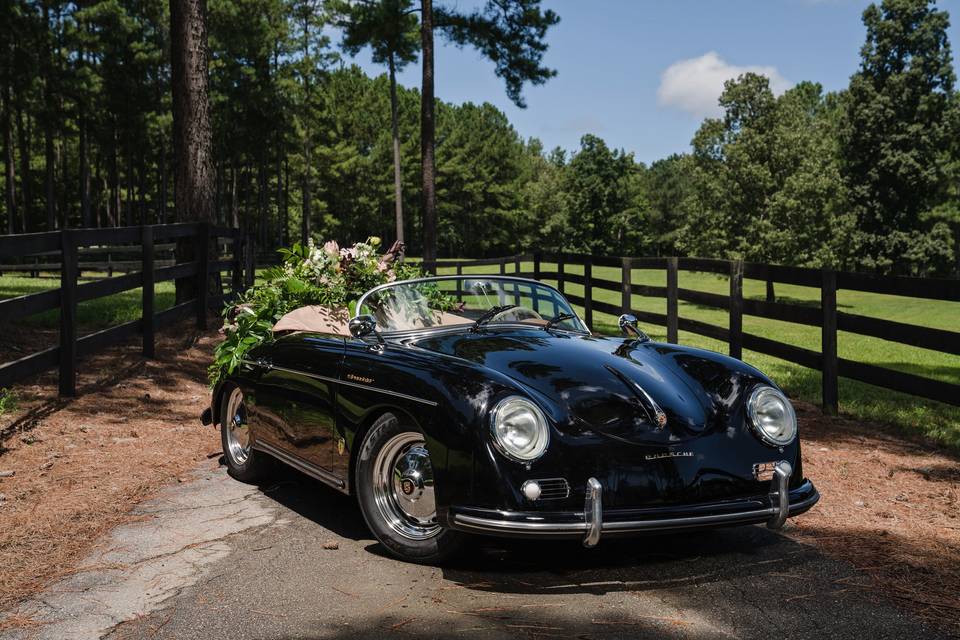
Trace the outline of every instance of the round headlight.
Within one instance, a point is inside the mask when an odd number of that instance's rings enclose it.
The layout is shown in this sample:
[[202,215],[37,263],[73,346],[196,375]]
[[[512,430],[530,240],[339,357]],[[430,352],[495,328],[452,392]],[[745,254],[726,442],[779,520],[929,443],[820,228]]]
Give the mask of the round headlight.
[[793,441],[797,432],[797,424],[795,412],[790,402],[782,392],[770,386],[758,386],[751,392],[747,404],[747,412],[753,429],[760,439],[773,446],[784,446]]
[[500,452],[512,459],[523,462],[528,462],[539,458],[546,450],[549,443],[549,431],[546,420],[542,412],[534,403],[521,397],[511,396],[500,401],[491,411],[491,430],[494,443]]

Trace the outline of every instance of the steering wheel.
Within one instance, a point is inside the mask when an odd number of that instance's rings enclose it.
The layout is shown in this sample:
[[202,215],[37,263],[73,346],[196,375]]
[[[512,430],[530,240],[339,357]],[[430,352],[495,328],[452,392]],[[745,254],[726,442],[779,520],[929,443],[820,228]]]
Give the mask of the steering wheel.
[[504,321],[511,321],[538,320],[543,320],[542,316],[534,310],[524,307],[517,306],[503,311],[493,316],[489,322]]

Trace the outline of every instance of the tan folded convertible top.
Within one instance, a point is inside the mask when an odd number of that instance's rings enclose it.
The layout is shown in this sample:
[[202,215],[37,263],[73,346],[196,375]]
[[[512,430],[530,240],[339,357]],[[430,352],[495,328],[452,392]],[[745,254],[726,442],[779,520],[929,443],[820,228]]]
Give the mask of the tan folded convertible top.
[[283,316],[273,327],[273,332],[294,331],[303,331],[324,333],[345,336],[350,336],[348,325],[349,319],[349,311],[345,308],[341,308],[318,305],[313,305],[296,309]]

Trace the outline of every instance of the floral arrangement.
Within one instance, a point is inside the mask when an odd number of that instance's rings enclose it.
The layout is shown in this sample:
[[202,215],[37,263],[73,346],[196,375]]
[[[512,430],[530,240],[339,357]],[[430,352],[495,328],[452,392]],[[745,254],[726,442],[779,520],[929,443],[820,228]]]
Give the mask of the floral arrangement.
[[[232,372],[248,352],[259,345],[273,340],[273,326],[281,317],[298,308],[310,305],[322,305],[346,308],[354,315],[356,301],[365,292],[375,286],[396,280],[422,277],[422,270],[417,266],[402,262],[404,245],[397,241],[384,253],[378,252],[382,241],[375,236],[347,248],[341,248],[334,240],[317,247],[311,240],[306,246],[296,243],[289,249],[279,249],[283,264],[266,270],[262,275],[262,281],[250,288],[224,309],[223,341],[216,348],[214,361],[208,371],[211,384],[215,384],[224,376]],[[438,306],[446,306],[441,299]]]

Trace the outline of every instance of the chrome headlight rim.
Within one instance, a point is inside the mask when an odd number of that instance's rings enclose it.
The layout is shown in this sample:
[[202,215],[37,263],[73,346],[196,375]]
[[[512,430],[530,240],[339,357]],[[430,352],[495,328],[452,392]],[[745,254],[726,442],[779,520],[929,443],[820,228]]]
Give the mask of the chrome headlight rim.
[[[748,418],[751,429],[760,440],[771,447],[784,447],[792,443],[797,438],[798,428],[796,414],[792,404],[784,393],[772,385],[760,384],[752,389],[746,404]],[[757,411],[757,407],[760,397],[765,394],[771,394],[782,402],[786,418],[790,421],[789,437],[779,438],[772,435],[761,426],[761,422]]]
[[[525,397],[517,395],[510,395],[499,400],[490,411],[489,426],[492,443],[497,451],[509,460],[524,464],[532,463],[544,455],[549,447],[550,441],[550,430],[545,414],[536,403]],[[512,405],[519,405],[528,410],[534,416],[537,427],[537,438],[529,453],[521,454],[514,450],[502,439],[499,427],[501,421],[505,415],[505,411]]]

